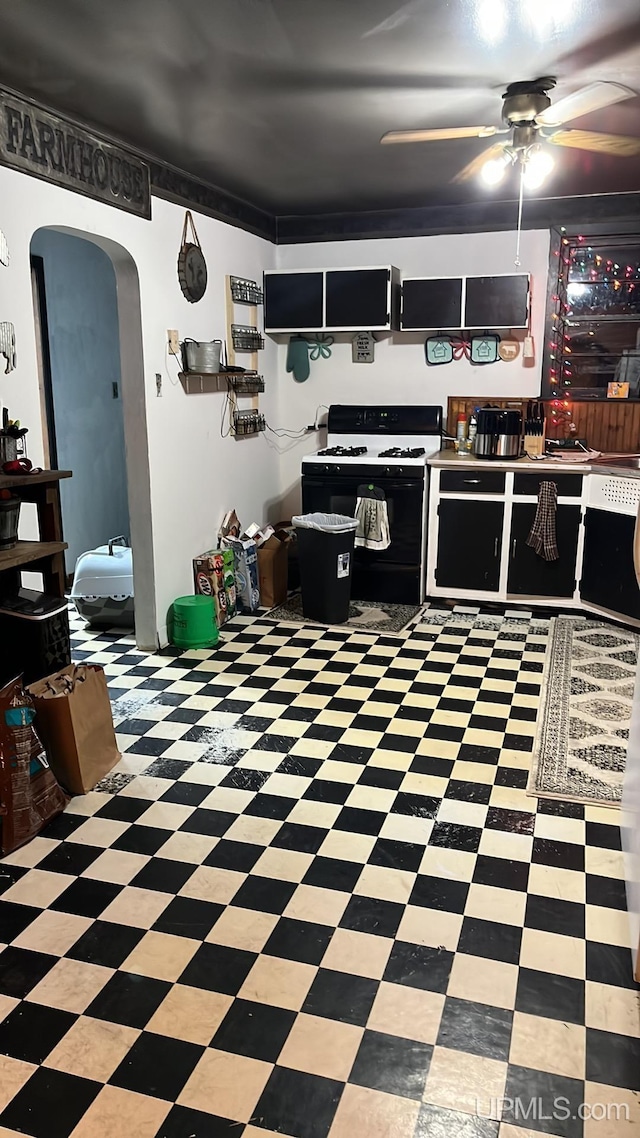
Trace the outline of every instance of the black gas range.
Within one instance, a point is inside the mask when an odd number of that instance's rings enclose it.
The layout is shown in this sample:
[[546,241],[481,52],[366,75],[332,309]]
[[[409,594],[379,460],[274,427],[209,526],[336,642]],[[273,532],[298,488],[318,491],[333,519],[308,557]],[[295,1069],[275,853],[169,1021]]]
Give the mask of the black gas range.
[[421,604],[425,594],[427,528],[426,523],[428,458],[441,449],[442,408],[432,406],[370,406],[333,405],[329,410],[327,446],[302,460],[302,496],[304,512],[338,513],[353,516],[359,489],[364,485],[383,495],[388,513],[391,542],[386,550],[355,549],[352,594],[354,599]]

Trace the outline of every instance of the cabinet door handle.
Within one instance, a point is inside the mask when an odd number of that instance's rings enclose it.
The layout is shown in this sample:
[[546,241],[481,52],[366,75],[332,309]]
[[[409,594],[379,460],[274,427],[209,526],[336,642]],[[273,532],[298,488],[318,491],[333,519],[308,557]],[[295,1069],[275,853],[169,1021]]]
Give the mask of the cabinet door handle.
[[494,543],[494,554],[497,558],[498,554],[499,540],[499,536],[496,536]]
[[516,553],[517,540],[515,537],[512,542],[512,559],[515,559]]
[[480,479],[464,479],[464,484],[478,484],[480,483]]

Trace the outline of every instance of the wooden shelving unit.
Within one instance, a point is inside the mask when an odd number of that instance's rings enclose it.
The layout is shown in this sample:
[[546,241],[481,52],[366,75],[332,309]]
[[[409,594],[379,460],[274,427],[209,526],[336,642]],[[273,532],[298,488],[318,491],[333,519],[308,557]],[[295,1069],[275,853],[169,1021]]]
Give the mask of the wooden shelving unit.
[[23,501],[36,504],[40,541],[19,541],[13,549],[0,551],[0,592],[9,592],[19,586],[21,570],[26,569],[43,573],[45,591],[51,595],[65,596],[66,579],[64,555],[67,545],[62,539],[62,526],[60,506],[60,480],[71,477],[71,471],[43,471],[37,474],[13,476],[0,474],[0,489],[8,489]]
[[[234,346],[233,328],[240,326],[236,316],[236,307],[241,306],[243,313],[242,327],[258,329],[258,304],[247,299],[247,295],[262,294],[257,285],[253,282],[228,275],[225,280],[225,309],[227,364],[232,367],[236,366],[237,354],[241,356],[242,364],[247,365],[246,372],[225,372],[211,373],[179,372],[179,379],[185,394],[194,395],[222,392],[226,394],[230,434],[237,438],[252,437],[265,429],[264,418],[260,416],[259,395],[264,389],[264,379],[258,372],[258,349],[245,351]],[[245,413],[250,416],[255,415],[259,423],[258,429],[246,432],[236,430],[236,418]],[[233,298],[233,282],[249,286],[245,297]],[[245,386],[255,390],[242,390],[243,380]],[[249,401],[240,407],[239,401]]]
[[[242,307],[245,318],[241,323],[257,327],[258,321],[258,309],[257,305],[234,300],[231,287],[232,277],[228,275],[225,281],[225,301],[227,362],[231,367],[236,365],[236,350],[233,344],[232,325],[239,323],[235,316],[236,304]],[[249,408],[258,414],[260,409],[259,402],[259,393],[243,394],[228,389],[228,401],[231,430],[236,438],[247,437],[252,437],[252,434],[244,435],[236,434],[233,425],[235,413],[240,410],[238,403],[239,399],[250,401]],[[258,351],[248,352],[241,352],[242,364],[248,358],[248,367],[253,371],[257,372],[259,368],[258,359]]]

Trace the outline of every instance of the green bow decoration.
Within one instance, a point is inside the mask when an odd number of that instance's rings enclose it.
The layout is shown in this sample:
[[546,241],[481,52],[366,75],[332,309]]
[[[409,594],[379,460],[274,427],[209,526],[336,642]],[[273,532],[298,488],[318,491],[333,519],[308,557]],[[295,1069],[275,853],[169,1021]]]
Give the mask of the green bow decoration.
[[334,338],[330,335],[320,334],[313,340],[307,340],[310,351],[310,359],[313,361],[323,358],[327,359],[331,357],[331,346],[334,342]]

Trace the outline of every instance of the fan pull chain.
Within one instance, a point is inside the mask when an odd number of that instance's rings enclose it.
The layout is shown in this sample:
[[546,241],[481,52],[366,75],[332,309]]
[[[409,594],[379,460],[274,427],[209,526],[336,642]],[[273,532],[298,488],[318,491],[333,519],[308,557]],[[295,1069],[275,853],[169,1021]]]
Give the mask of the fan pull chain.
[[514,263],[515,267],[519,268],[521,263],[520,256],[521,230],[522,222],[523,202],[524,186],[525,164],[521,160],[520,167],[520,185],[519,190],[518,213],[517,227],[516,248]]

